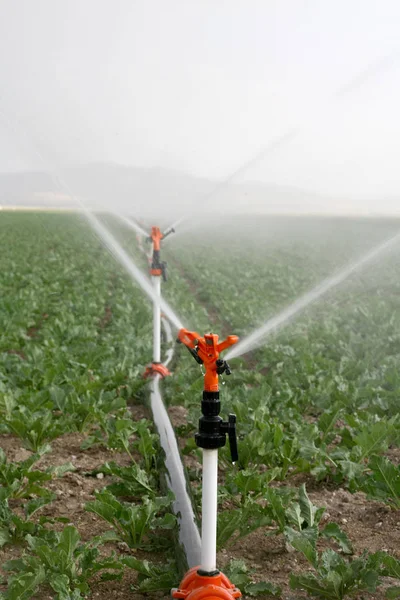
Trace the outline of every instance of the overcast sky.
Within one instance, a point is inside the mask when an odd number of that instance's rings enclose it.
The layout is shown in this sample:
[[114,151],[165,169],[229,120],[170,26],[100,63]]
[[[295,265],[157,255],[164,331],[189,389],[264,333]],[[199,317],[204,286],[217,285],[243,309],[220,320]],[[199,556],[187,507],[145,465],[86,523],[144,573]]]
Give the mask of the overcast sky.
[[237,178],[257,180],[355,199],[355,206],[365,198],[377,198],[377,210],[383,197],[388,208],[400,209],[400,2],[394,0],[0,0],[0,171],[45,168],[35,151],[39,150],[47,164],[56,166],[106,160],[135,166],[160,166],[223,180],[279,137],[296,127],[297,135],[273,150]]

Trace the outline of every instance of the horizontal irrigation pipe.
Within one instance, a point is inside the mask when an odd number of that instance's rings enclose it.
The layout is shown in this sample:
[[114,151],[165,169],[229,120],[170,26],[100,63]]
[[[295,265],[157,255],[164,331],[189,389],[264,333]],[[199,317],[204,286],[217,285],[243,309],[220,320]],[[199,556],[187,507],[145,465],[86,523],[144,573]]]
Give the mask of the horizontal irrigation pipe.
[[[200,564],[201,550],[201,542],[199,530],[196,523],[196,518],[188,488],[188,483],[182,462],[176,437],[161,395],[160,386],[160,375],[156,374],[150,381],[150,401],[154,422],[160,437],[160,442],[165,454],[165,464],[167,471],[167,484],[174,494],[175,498],[173,505],[175,513],[178,517],[179,527],[179,541],[185,553],[188,567],[190,568]],[[162,321],[167,340],[171,342],[173,338],[170,325],[165,318]],[[167,366],[173,358],[173,347],[168,352],[166,361],[162,364]]]
[[[157,375],[150,380],[150,404],[154,422],[160,438],[160,442],[165,454],[165,464],[167,472],[167,485],[174,495],[173,509],[178,518],[179,526],[179,543],[185,554],[187,565],[190,568],[200,564],[201,554],[201,540],[194,510],[192,505],[188,482],[182,462],[176,437],[163,400],[160,388],[160,375]],[[171,362],[174,355],[173,337],[170,325],[166,318],[162,316],[161,320],[167,341],[171,346],[166,352],[166,357],[162,364],[167,368]],[[139,248],[143,254],[147,256],[142,240],[139,236],[137,240]]]

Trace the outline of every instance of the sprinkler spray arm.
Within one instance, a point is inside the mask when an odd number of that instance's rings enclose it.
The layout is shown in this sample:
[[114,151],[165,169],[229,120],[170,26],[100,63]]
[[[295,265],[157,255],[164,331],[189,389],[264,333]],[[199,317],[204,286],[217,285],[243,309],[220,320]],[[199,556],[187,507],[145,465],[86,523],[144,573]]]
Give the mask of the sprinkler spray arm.
[[228,336],[224,341],[218,342],[218,335],[210,333],[206,334],[202,338],[197,332],[193,332],[186,329],[181,329],[178,333],[178,341],[184,344],[198,363],[203,364],[205,368],[204,391],[215,392],[219,392],[218,376],[224,373],[230,375],[231,371],[227,362],[219,358],[219,353],[238,342],[238,336],[232,335]]
[[171,227],[166,231],[165,231],[162,237],[162,239],[165,239],[169,234],[170,236],[170,234],[175,232],[175,229],[172,227]]

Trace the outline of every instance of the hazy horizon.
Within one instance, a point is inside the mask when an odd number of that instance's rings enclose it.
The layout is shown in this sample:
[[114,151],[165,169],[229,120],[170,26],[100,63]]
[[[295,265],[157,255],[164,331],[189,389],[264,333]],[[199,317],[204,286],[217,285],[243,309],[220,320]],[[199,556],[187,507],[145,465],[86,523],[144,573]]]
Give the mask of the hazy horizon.
[[[85,0],[35,0],[5,0],[0,6],[0,76],[3,84],[0,96],[0,173],[44,172],[63,173],[96,164],[112,165],[130,170],[152,170],[153,180],[131,190],[147,196],[139,200],[147,210],[157,211],[169,202],[172,210],[193,210],[214,184],[214,200],[228,209],[270,210],[274,201],[282,211],[365,214],[400,214],[400,171],[396,162],[400,152],[400,41],[400,4],[394,0],[321,3],[316,0],[222,1],[195,3],[173,0],[167,4],[157,0]],[[105,198],[100,181],[85,179],[83,195],[73,177],[66,184],[78,195],[127,208],[129,200]],[[275,200],[263,196],[262,187],[279,190]],[[115,180],[107,184],[128,194],[129,187]],[[163,170],[175,174],[177,181],[166,185]]]

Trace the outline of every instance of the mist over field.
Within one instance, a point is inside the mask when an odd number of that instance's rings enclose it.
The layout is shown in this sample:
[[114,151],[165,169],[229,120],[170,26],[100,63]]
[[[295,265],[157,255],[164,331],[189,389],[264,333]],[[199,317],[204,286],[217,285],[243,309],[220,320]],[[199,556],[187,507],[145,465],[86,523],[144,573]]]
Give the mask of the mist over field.
[[400,215],[400,121],[398,111],[400,97],[399,40],[400,6],[395,0],[323,3],[313,0],[301,4],[288,0],[187,3],[181,0],[136,2],[118,1],[5,0],[0,7],[0,205],[77,206],[75,196],[88,207],[121,211],[143,217],[175,218],[191,212],[307,214]]

